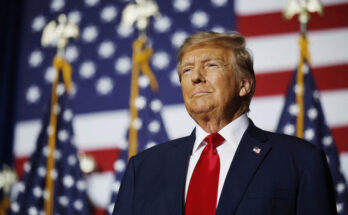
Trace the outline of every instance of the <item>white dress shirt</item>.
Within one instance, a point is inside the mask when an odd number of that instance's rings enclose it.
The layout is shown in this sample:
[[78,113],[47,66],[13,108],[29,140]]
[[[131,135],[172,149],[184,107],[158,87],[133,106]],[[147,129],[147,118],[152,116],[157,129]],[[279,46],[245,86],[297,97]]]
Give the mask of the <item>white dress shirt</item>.
[[[221,145],[216,148],[218,152],[220,160],[220,168],[218,189],[218,193],[217,204],[219,201],[220,195],[230,166],[238,146],[243,135],[249,125],[248,115],[244,114],[239,117],[228,124],[218,132],[225,140]],[[205,132],[201,127],[197,125],[196,128],[196,140],[195,140],[192,153],[190,157],[187,173],[185,189],[185,202],[186,198],[190,180],[193,173],[195,167],[200,157],[203,150],[207,143],[203,141],[209,133]]]

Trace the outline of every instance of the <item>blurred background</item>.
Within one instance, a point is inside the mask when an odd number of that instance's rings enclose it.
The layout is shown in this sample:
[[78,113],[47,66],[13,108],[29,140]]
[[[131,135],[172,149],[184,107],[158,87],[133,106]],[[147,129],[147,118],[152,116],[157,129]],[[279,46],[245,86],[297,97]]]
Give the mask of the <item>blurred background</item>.
[[[121,154],[128,149],[128,129],[130,125],[129,108],[132,67],[132,44],[138,36],[138,30],[134,27],[126,27],[121,25],[122,10],[132,1],[124,0],[45,0],[27,1],[14,0],[1,2],[1,26],[0,30],[1,90],[0,165],[6,164],[15,169],[19,179],[25,174],[24,167],[37,145],[39,132],[43,127],[44,114],[50,107],[51,86],[57,74],[52,62],[57,50],[53,47],[43,48],[40,43],[43,29],[48,22],[56,20],[59,14],[65,13],[69,21],[76,24],[80,30],[80,38],[70,41],[65,50],[65,57],[73,69],[72,79],[73,83],[71,107],[74,136],[71,140],[76,146],[80,154],[95,162],[96,168],[92,171],[84,174],[87,195],[94,214],[105,214],[110,204],[112,192],[118,190],[119,182],[115,184],[115,173],[124,171],[126,161]],[[293,74],[299,62],[299,24],[297,16],[287,21],[282,14],[288,2],[287,0],[169,0],[157,2],[161,15],[150,19],[147,31],[148,41],[154,52],[149,64],[159,84],[159,90],[150,100],[145,94],[139,97],[137,105],[139,111],[148,105],[157,115],[157,120],[140,116],[135,126],[139,131],[139,135],[146,133],[160,133],[166,138],[172,139],[189,135],[195,125],[186,112],[183,102],[176,67],[176,55],[179,47],[186,37],[196,32],[210,30],[219,32],[239,31],[247,38],[247,46],[253,54],[257,85],[249,116],[257,126],[270,131],[276,130],[285,103],[287,91]],[[308,26],[308,42],[311,58],[311,69],[318,91],[326,123],[330,129],[333,139],[324,143],[328,144],[332,142],[337,149],[343,175],[348,180],[348,0],[322,0],[324,14],[312,13]],[[149,81],[145,76],[141,76],[138,83],[141,90],[149,86]],[[155,140],[147,139],[142,148],[148,148],[161,142]],[[305,132],[304,138],[310,141],[314,132]],[[347,189],[342,184],[337,190]]]

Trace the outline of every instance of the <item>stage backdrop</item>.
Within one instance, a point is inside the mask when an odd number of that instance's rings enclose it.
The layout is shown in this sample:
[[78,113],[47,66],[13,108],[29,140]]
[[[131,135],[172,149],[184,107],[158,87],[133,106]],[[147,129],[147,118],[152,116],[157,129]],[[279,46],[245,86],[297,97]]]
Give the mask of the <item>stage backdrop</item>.
[[[114,162],[118,159],[121,150],[127,147],[127,131],[129,124],[129,97],[131,70],[131,46],[138,33],[134,28],[125,28],[120,25],[121,13],[128,1],[78,0],[74,1],[60,0],[38,0],[34,2],[24,1],[21,31],[18,85],[14,148],[14,155],[16,159],[16,167],[21,176],[23,172],[23,165],[34,150],[44,111],[47,107],[54,71],[51,62],[57,50],[50,48],[41,48],[40,41],[43,27],[51,20],[56,18],[61,13],[67,14],[69,19],[80,26],[81,39],[70,42],[66,50],[66,57],[73,67],[74,95],[74,121],[75,141],[79,149],[95,157],[98,167],[98,171],[88,176],[88,192],[94,206],[105,209],[109,204],[111,185],[114,178]],[[222,0],[170,0],[157,2],[162,16],[151,21],[148,34],[155,52],[150,64],[159,82],[160,91],[158,96],[162,103],[161,113],[167,133],[170,139],[190,134],[194,125],[184,108],[176,70],[176,53],[184,38],[192,33],[204,30],[226,31],[237,30],[247,37],[247,44],[254,56],[257,85],[255,96],[251,104],[251,111],[249,115],[256,125],[271,131],[276,129],[292,73],[297,66],[299,55],[298,43],[299,29],[297,18],[287,22],[282,16],[282,11],[286,4],[287,0],[238,0],[234,1]],[[333,134],[340,156],[342,168],[348,178],[348,88],[348,0],[324,0],[324,16],[312,15],[308,35],[313,74],[319,90],[326,120]]]

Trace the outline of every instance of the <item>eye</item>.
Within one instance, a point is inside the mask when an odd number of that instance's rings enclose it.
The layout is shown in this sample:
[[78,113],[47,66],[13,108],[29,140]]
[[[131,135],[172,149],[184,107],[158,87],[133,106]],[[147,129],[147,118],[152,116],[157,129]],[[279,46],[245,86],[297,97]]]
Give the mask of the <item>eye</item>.
[[184,68],[182,71],[183,74],[191,71],[191,68]]

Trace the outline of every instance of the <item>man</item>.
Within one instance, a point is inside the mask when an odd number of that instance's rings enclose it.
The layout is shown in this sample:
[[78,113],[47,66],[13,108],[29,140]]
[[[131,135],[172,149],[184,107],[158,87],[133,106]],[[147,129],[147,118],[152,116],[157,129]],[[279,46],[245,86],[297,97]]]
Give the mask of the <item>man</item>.
[[246,115],[255,87],[255,78],[252,59],[245,47],[245,40],[239,33],[223,34],[211,32],[202,32],[187,38],[181,47],[178,56],[178,70],[186,109],[197,124],[196,128],[190,136],[164,143],[145,151],[130,159],[119,193],[114,211],[115,215],[215,215],[254,215],[258,214],[273,215],[329,215],[336,214],[334,192],[330,174],[324,153],[318,148],[298,138],[264,131],[256,127]]

